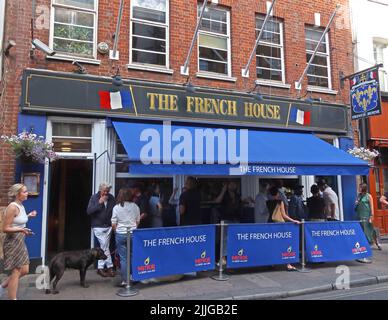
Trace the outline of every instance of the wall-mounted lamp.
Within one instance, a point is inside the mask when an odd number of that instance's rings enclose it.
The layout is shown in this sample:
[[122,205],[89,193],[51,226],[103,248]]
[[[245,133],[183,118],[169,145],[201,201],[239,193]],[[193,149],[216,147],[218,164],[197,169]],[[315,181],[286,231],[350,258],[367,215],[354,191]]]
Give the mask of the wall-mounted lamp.
[[75,59],[72,63],[72,64],[77,66],[78,68],[73,71],[76,73],[83,74],[87,74],[87,70],[77,61]]
[[263,95],[258,91],[257,90],[258,86],[259,88],[259,84],[256,83],[254,89],[251,91],[249,93],[252,98],[257,101],[260,102],[264,100],[263,97]]
[[9,52],[12,47],[16,46],[16,42],[14,40],[10,40],[9,39],[8,44],[4,51],[4,53],[7,57],[9,54]]
[[113,77],[112,80],[112,84],[116,86],[121,86],[123,85],[123,81],[121,77],[119,72],[119,68],[118,67],[116,73]]

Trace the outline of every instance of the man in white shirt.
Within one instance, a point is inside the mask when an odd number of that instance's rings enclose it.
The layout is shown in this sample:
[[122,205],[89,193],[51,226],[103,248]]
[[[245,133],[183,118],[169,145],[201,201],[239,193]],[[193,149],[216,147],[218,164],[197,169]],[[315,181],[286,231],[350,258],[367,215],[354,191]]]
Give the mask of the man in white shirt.
[[325,205],[325,213],[328,220],[340,220],[339,213],[339,202],[337,194],[335,193],[331,187],[327,185],[326,181],[323,179],[318,182],[318,186],[323,193],[323,198]]

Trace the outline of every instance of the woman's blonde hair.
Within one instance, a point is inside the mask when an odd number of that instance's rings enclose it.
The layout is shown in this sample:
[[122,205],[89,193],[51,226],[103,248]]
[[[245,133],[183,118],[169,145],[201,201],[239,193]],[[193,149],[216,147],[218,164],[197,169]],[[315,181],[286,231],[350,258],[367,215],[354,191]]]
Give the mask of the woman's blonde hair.
[[9,192],[8,193],[9,197],[14,199],[19,194],[23,187],[25,187],[25,185],[23,184],[18,183],[13,185],[9,188]]

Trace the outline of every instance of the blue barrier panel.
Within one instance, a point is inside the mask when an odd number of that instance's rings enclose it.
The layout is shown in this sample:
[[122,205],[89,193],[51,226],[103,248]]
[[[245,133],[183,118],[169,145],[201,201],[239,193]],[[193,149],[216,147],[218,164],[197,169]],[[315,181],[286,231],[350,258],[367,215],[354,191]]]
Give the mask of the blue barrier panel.
[[271,224],[236,224],[228,225],[227,230],[227,268],[233,268],[272,265],[294,263],[299,262],[299,226],[291,223],[273,223]]
[[307,222],[305,226],[306,252],[307,261],[312,262],[322,262],[337,261],[354,260],[369,257],[372,255],[371,249],[359,222]]
[[215,225],[202,225],[200,226],[175,227],[148,229],[138,229],[133,232],[132,275],[134,280],[142,280],[151,278],[215,269]]

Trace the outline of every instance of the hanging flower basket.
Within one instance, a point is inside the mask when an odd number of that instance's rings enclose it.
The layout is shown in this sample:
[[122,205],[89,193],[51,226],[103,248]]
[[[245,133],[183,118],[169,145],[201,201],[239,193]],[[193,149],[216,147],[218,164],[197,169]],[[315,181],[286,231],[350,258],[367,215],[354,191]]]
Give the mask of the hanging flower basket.
[[371,164],[373,164],[375,158],[379,156],[380,154],[377,150],[373,149],[371,150],[361,147],[355,147],[353,148],[348,150],[348,154],[349,153],[352,155],[365,161],[367,161]]
[[23,163],[45,163],[46,157],[50,162],[55,160],[58,158],[56,154],[53,150],[53,144],[45,141],[43,136],[38,136],[35,134],[24,131],[18,135],[4,136],[6,135],[1,136],[1,140],[8,144],[14,153],[16,158]]

